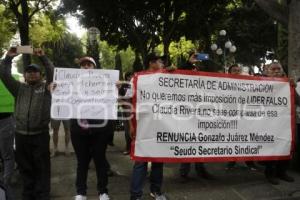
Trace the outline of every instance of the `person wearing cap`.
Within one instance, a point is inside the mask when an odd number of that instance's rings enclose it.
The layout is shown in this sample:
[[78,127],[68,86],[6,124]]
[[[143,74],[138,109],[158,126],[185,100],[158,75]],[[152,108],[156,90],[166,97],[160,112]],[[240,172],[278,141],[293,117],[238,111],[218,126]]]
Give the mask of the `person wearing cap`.
[[[95,166],[97,178],[97,187],[99,200],[109,200],[107,185],[108,185],[108,175],[107,173],[108,163],[106,159],[106,154],[107,142],[109,134],[113,130],[112,121],[103,119],[104,120],[86,119],[71,119],[71,125],[70,129],[71,135],[71,141],[74,148],[75,153],[77,160],[77,164],[76,181],[75,183],[77,195],[75,196],[75,200],[87,200],[87,178],[90,160],[93,159]],[[92,69],[96,68],[96,63],[93,58],[89,57],[84,57],[79,60],[79,64],[81,69]]]
[[79,62],[80,68],[85,69],[92,69],[96,68],[96,64],[95,60],[91,57],[86,56],[81,58],[80,57]]
[[[79,62],[80,68],[85,69],[93,69],[97,66],[95,60],[91,57],[86,56],[81,58],[80,57]],[[110,164],[106,158],[105,156],[105,158],[106,168],[108,176],[113,176],[114,174],[114,173],[111,169],[111,168]],[[110,137],[113,133],[114,129],[112,129],[114,128],[110,129],[110,131],[108,131],[109,137],[108,135],[107,143],[108,145]],[[110,122],[110,126],[113,126],[113,122],[111,120]]]
[[[130,200],[140,200],[142,196],[143,192],[143,186],[146,178],[147,172],[147,168],[148,162],[141,162],[137,161],[134,163],[133,170],[131,180],[130,192],[131,196],[130,195]],[[161,192],[161,188],[163,180],[163,163],[151,162],[150,185],[150,196],[157,200],[167,200],[166,196]],[[151,52],[146,58],[144,63],[148,71],[154,71],[158,70],[163,69],[164,65],[163,61],[163,57],[157,55]],[[134,132],[135,133],[133,125],[130,120],[130,130],[133,141],[135,138]],[[133,92],[132,89],[128,89],[125,95],[127,97],[132,97]]]
[[17,55],[16,48],[10,48],[1,63],[0,72],[0,78],[15,99],[15,113],[14,113],[16,120],[15,141],[16,147],[16,159],[23,182],[23,187],[22,200],[30,200],[34,199],[43,200],[50,200],[50,161],[49,142],[50,138],[48,125],[50,121],[50,113],[51,97],[48,85],[52,82],[54,65],[45,55],[43,49],[34,49],[33,55],[38,56],[44,67],[46,75],[46,82],[43,82],[40,65],[32,64],[24,67],[24,73],[25,83],[18,82],[12,77],[11,72],[12,59]]

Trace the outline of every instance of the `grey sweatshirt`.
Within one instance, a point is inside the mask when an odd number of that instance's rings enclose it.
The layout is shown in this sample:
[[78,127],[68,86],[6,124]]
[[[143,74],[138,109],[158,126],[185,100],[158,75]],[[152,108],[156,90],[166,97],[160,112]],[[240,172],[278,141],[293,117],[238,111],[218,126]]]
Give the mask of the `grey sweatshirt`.
[[12,77],[11,72],[11,68],[12,58],[7,56],[1,63],[0,70],[0,78],[7,88],[15,98],[15,113],[14,113],[16,120],[16,132],[20,134],[27,135],[34,135],[44,133],[50,131],[48,126],[50,119],[51,95],[47,87],[52,81],[53,77],[53,71],[54,67],[51,61],[45,56],[41,56],[40,59],[43,64],[45,68],[46,74],[46,82],[41,82],[34,85],[30,85],[17,81]]

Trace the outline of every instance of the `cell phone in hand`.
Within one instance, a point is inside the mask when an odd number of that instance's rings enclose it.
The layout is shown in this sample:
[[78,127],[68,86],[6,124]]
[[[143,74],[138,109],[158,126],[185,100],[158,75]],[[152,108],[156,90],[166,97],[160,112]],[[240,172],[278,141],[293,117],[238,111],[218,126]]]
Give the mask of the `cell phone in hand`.
[[25,45],[27,46],[19,46],[15,47],[17,48],[17,53],[20,54],[33,54],[33,47],[29,45]]
[[201,61],[202,60],[209,60],[209,55],[204,53],[197,53],[196,55],[196,59]]

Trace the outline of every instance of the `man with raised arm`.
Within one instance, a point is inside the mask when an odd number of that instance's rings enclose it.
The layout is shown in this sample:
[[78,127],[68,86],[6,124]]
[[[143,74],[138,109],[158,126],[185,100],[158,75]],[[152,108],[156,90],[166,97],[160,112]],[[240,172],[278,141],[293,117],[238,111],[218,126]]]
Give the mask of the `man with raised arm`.
[[34,49],[33,55],[38,56],[45,69],[46,81],[43,81],[42,74],[42,68],[36,64],[31,64],[27,66],[24,66],[24,73],[25,83],[22,83],[14,79],[11,74],[11,67],[13,58],[17,55],[16,48],[11,47],[8,51],[3,61],[2,59],[0,70],[0,78],[9,91],[15,98],[15,105],[16,131],[15,137],[16,145],[16,158],[22,179],[23,179],[23,187],[22,200],[50,200],[50,173],[49,130],[51,97],[48,85],[52,80],[54,67],[52,63],[45,55],[43,49]]

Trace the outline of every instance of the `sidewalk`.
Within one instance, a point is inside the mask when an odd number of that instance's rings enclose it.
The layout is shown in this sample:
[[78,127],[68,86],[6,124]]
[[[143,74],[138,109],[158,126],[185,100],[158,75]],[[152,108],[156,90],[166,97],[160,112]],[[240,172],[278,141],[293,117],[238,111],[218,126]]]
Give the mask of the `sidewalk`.
[[[164,179],[163,190],[171,200],[270,200],[300,200],[300,174],[289,170],[289,174],[293,176],[296,181],[292,183],[281,181],[279,186],[274,186],[268,183],[265,178],[263,172],[263,166],[260,166],[259,171],[251,171],[246,168],[243,163],[237,163],[236,168],[230,171],[225,170],[226,163],[207,163],[207,168],[216,178],[216,180],[210,181],[197,177],[194,171],[190,174],[190,178],[188,182],[183,182],[179,175],[179,164],[166,164],[164,168]],[[109,178],[109,192],[112,200],[129,200],[129,187],[133,162],[126,156],[122,154],[125,145],[124,132],[115,132],[115,147],[108,147],[107,156],[112,168],[117,174]],[[74,199],[75,191],[74,183],[76,172],[76,159],[74,153],[67,157],[62,153],[51,159],[52,169],[52,176],[51,180],[52,184],[51,195],[51,199],[56,200],[69,200]],[[88,200],[97,200],[95,168],[91,165],[88,181],[89,190],[88,191]],[[148,200],[152,199],[149,195],[149,184],[145,183],[143,200]],[[59,150],[63,150],[64,137],[60,136],[60,141]],[[20,191],[18,191],[18,196],[20,195]]]

